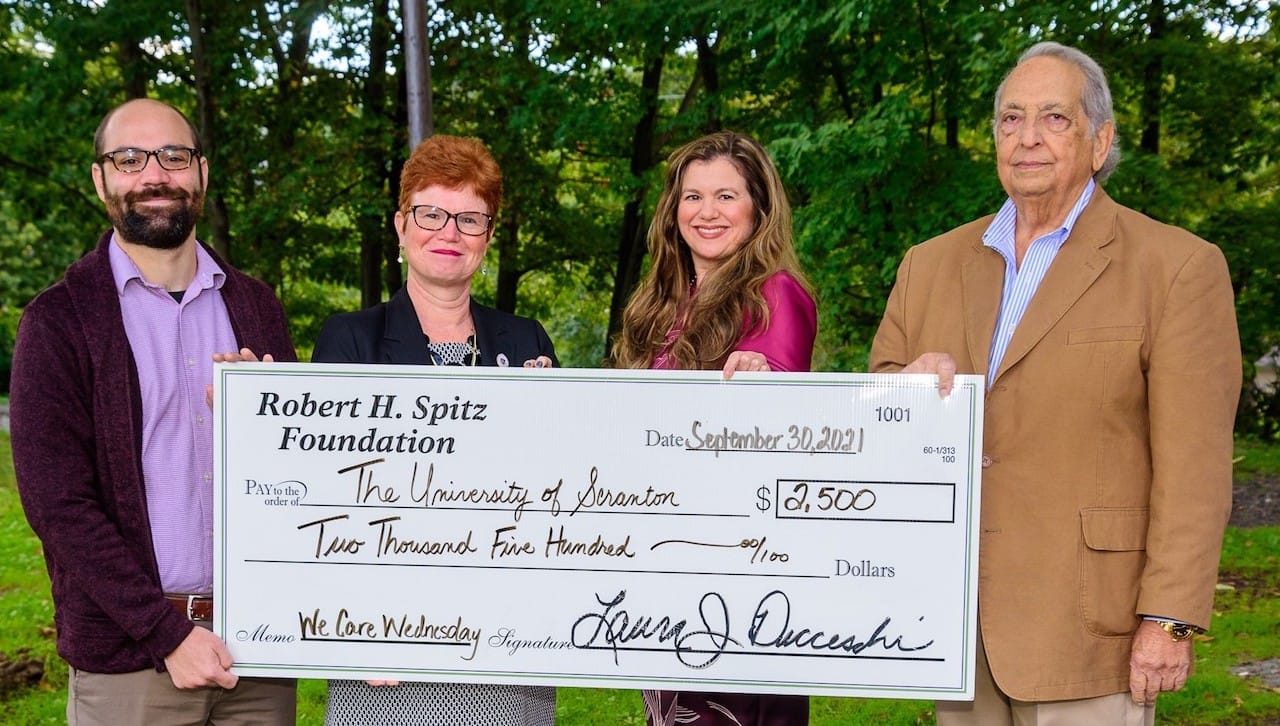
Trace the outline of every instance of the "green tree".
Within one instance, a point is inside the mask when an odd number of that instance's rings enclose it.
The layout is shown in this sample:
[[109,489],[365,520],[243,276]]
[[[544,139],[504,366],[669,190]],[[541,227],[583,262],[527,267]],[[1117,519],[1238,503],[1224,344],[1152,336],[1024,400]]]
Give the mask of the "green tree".
[[[1280,246],[1270,233],[1277,216],[1277,8],[1271,3],[1212,0],[1071,1],[879,0],[777,4],[462,1],[427,5],[434,125],[438,132],[478,136],[494,150],[508,182],[495,240],[475,293],[484,301],[544,319],[570,365],[597,365],[646,261],[646,235],[666,158],[674,148],[711,129],[731,128],[760,138],[779,162],[795,212],[797,246],[820,299],[819,368],[860,370],[901,255],[908,246],[996,209],[1004,197],[992,169],[991,98],[1003,74],[1027,45],[1042,38],[1063,41],[1092,53],[1110,74],[1125,161],[1106,188],[1117,200],[1221,244],[1233,269],[1246,364],[1279,343]],[[213,171],[202,237],[279,290],[304,352],[328,313],[370,304],[402,284],[392,220],[408,141],[401,4],[387,0],[323,3],[313,0],[195,0],[64,2],[0,4],[0,102],[0,231],[0,311],[16,311],[90,246],[107,224],[87,174],[94,126],[108,107],[145,94],[174,103],[199,123]],[[1247,390],[1240,428],[1277,436],[1280,404]]]

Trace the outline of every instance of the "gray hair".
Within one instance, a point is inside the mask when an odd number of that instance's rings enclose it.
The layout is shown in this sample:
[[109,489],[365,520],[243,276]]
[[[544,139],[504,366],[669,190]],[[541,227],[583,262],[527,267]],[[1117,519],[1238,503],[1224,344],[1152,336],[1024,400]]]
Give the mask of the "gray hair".
[[[1115,129],[1115,119],[1111,95],[1104,72],[1097,62],[1081,51],[1052,41],[1034,44],[1020,56],[1015,67],[1033,58],[1040,57],[1052,57],[1070,64],[1079,69],[1083,75],[1084,81],[1080,102],[1084,113],[1089,122],[1090,135],[1095,137],[1103,124],[1110,121]],[[1114,137],[1106,159],[1093,176],[1098,183],[1104,182],[1118,166],[1121,156],[1118,133]],[[993,133],[998,133],[1001,100],[1011,69],[999,86],[995,98],[995,114],[993,118]]]

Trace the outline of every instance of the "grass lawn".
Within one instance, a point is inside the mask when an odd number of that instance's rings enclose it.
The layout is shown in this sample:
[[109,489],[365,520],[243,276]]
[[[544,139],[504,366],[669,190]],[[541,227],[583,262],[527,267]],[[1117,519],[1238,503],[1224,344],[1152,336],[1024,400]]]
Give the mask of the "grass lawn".
[[[1185,725],[1280,724],[1280,688],[1269,687],[1256,678],[1236,675],[1247,662],[1280,657],[1280,525],[1244,529],[1230,528],[1226,534],[1212,633],[1199,639],[1196,649],[1196,674],[1182,692],[1160,696],[1159,723]],[[45,662],[45,677],[37,686],[5,692],[0,688],[0,724],[64,724],[66,667],[54,651],[51,599],[39,543],[25,522],[15,488],[8,435],[0,432],[0,620],[0,655],[10,659],[35,658]],[[639,695],[635,691],[561,688],[558,697],[558,723],[564,726],[643,725]],[[930,702],[813,698],[813,726],[830,726],[869,723],[884,726],[933,723]],[[1280,474],[1280,447],[1243,443],[1237,449],[1237,469],[1252,474]],[[322,724],[325,683],[309,679],[300,685],[298,724]]]

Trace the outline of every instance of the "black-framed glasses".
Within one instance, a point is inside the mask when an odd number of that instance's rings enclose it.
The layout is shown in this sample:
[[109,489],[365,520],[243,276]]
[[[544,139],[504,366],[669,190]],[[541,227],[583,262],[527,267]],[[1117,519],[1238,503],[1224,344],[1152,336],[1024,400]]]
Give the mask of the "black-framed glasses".
[[167,146],[153,150],[135,148],[124,148],[102,154],[98,159],[99,163],[110,160],[118,172],[129,174],[144,172],[151,156],[155,157],[161,168],[167,171],[179,171],[187,169],[200,154],[198,150],[187,147]]
[[485,234],[490,228],[493,218],[488,214],[472,211],[452,213],[433,205],[416,205],[409,208],[408,212],[417,226],[426,231],[437,231],[443,229],[452,218],[459,232],[471,236],[480,236]]

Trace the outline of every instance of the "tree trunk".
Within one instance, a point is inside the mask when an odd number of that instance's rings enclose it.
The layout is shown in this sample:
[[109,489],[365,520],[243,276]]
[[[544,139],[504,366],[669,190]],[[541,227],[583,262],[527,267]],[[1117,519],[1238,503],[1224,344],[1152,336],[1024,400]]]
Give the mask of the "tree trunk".
[[135,99],[147,97],[147,86],[149,78],[144,60],[145,56],[138,44],[137,39],[126,37],[120,40],[118,53],[123,85],[126,98]]
[[[363,101],[369,123],[362,161],[362,170],[371,177],[369,187],[380,190],[388,186],[389,155],[395,153],[395,148],[384,142],[384,130],[387,126],[386,111],[387,78],[386,65],[392,29],[389,14],[389,0],[373,0],[369,47],[369,75],[364,86]],[[360,237],[360,272],[361,308],[370,307],[382,300],[382,273],[384,248],[389,231],[385,223],[385,210],[379,209],[363,213],[359,221]]]
[[[518,245],[520,237],[520,223],[518,214],[510,208],[504,215],[502,240],[498,248],[498,254],[495,305],[497,309],[514,313],[517,301],[518,286],[520,277]],[[486,270],[481,274],[492,274]]]
[[[531,187],[527,182],[536,163],[517,133],[493,139],[488,146],[505,169],[504,176],[507,192],[501,216],[501,234],[496,236],[497,252],[497,268],[496,273],[495,308],[514,313],[517,306],[519,281],[527,270],[527,260],[523,259],[521,234],[528,212],[519,201],[519,193]],[[510,94],[492,105],[492,113],[499,129],[511,128],[511,120],[527,108],[526,91],[529,82],[539,76],[539,71],[527,54],[516,54],[512,61],[515,71],[508,79]],[[514,48],[528,48],[535,31],[529,15],[521,10],[521,2],[513,2],[497,10],[505,20],[509,41]]]
[[1148,13],[1149,35],[1146,46],[1149,50],[1149,56],[1143,70],[1143,88],[1141,100],[1141,112],[1143,127],[1140,145],[1143,150],[1152,154],[1158,154],[1160,143],[1163,66],[1163,53],[1162,42],[1166,33],[1167,18],[1164,0],[1150,0]]
[[921,42],[920,56],[923,62],[925,83],[929,93],[929,111],[924,138],[925,145],[929,147],[932,143],[933,130],[938,119],[938,99],[939,89],[942,84],[935,72],[930,41],[928,18],[930,14],[923,6],[922,2],[916,1],[916,15],[920,32]]
[[[394,111],[390,115],[392,122],[391,131],[394,141],[391,145],[391,160],[384,209],[384,229],[394,230],[394,216],[399,203],[400,177],[408,153],[395,151],[408,147],[409,133],[407,123],[407,90],[405,81],[397,81]],[[384,238],[382,254],[384,262],[385,288],[392,294],[404,285],[403,265],[398,261],[399,253],[398,236],[394,233]],[[403,80],[406,76],[404,69],[404,52],[394,56],[397,67],[396,77]]]
[[216,182],[225,180],[225,176],[220,173],[217,163],[219,148],[217,99],[213,87],[214,74],[208,52],[208,38],[216,32],[216,13],[204,14],[201,0],[186,0],[185,7],[192,48],[192,68],[197,101],[196,124],[200,133],[204,157],[210,160],[210,187],[206,192],[206,217],[209,227],[209,244],[225,259],[232,261],[229,225],[229,216],[222,185]]
[[[266,121],[267,140],[277,158],[291,159],[296,152],[298,129],[304,125],[306,111],[300,100],[304,83],[310,73],[311,33],[315,21],[325,6],[318,2],[303,2],[280,17],[274,17],[266,2],[254,8],[257,28],[266,42],[278,73],[272,88],[274,92],[274,116]],[[274,286],[279,286],[284,278],[283,252],[297,225],[293,220],[286,217],[276,217],[271,222],[262,224],[245,241],[258,262],[256,269],[260,278]],[[283,165],[268,165],[262,183],[272,189],[285,187],[290,170]]]
[[644,68],[641,91],[642,114],[634,133],[630,170],[636,189],[625,207],[616,260],[615,283],[610,308],[606,357],[611,353],[613,337],[620,331],[623,310],[638,281],[646,245],[646,229],[644,213],[646,190],[643,184],[644,174],[656,165],[655,133],[657,122],[659,88],[664,64],[665,47],[655,47]]
[[698,73],[702,80],[708,99],[706,110],[706,115],[702,128],[704,134],[712,133],[721,129],[722,125],[717,98],[720,90],[720,86],[715,48],[709,43],[704,33],[699,33],[696,40]]

